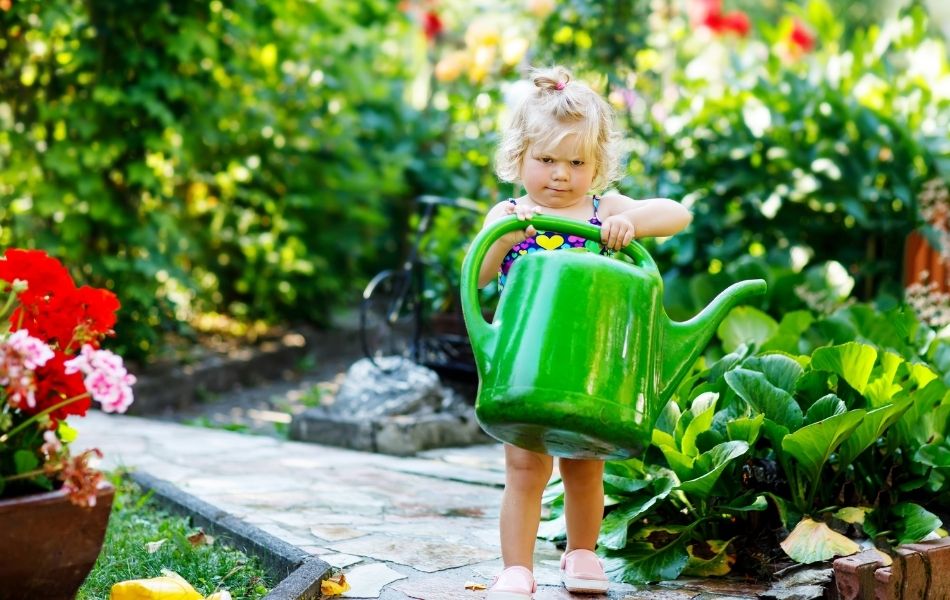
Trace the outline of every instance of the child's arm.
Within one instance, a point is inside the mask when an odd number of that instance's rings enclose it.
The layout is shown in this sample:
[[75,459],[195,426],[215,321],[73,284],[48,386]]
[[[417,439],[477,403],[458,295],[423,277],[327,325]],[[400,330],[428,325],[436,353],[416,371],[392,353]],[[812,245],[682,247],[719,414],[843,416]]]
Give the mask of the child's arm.
[[618,250],[622,248],[635,238],[670,236],[684,229],[693,220],[690,211],[676,201],[666,198],[657,198],[637,200],[618,194],[606,196],[601,198],[602,243],[611,249]]
[[[523,241],[528,235],[534,235],[536,231],[533,225],[528,225],[525,230],[517,230],[503,236],[492,244],[481,265],[478,280],[478,288],[484,287],[495,278],[505,256],[513,246]],[[494,222],[508,215],[517,214],[519,219],[523,220],[530,219],[533,215],[541,211],[537,208],[517,207],[512,203],[505,201],[495,205],[486,216],[482,229],[487,227]]]

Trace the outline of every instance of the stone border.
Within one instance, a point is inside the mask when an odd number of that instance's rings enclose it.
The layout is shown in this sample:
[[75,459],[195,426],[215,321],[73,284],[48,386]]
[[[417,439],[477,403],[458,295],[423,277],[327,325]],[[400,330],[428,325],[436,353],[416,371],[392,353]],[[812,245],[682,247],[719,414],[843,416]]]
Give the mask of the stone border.
[[898,547],[892,555],[893,563],[885,567],[880,555],[872,550],[834,560],[835,581],[839,600],[934,600],[950,598],[950,536],[938,540],[908,544]]
[[431,449],[489,443],[494,441],[482,431],[476,419],[473,407],[463,414],[441,413],[430,413],[362,418],[352,418],[334,414],[318,406],[293,416],[290,428],[290,440],[301,441],[398,456],[412,456],[419,452]]
[[280,579],[279,583],[265,596],[263,600],[319,600],[321,596],[321,581],[329,576],[332,568],[329,564],[272,535],[254,527],[226,512],[185,492],[168,482],[143,472],[134,472],[129,474],[132,480],[144,488],[153,492],[155,497],[163,507],[175,513],[191,517],[196,525],[225,540],[229,545],[261,559],[266,570],[273,576]]

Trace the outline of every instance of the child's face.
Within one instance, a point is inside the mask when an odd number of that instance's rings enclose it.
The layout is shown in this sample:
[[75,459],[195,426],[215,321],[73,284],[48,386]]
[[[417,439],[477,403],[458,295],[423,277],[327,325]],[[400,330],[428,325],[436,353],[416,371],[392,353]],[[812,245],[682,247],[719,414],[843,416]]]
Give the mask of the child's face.
[[565,137],[555,146],[543,148],[530,144],[523,160],[521,178],[524,186],[532,200],[539,205],[555,208],[569,207],[584,199],[591,186],[595,173],[594,161],[581,153],[579,138],[575,133]]

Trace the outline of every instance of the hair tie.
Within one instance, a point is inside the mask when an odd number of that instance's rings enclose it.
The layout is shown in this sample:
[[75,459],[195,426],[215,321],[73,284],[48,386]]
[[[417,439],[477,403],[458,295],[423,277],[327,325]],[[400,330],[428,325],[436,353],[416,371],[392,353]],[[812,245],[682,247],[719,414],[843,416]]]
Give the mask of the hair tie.
[[563,90],[565,87],[565,83],[561,82],[557,82],[555,85],[555,89],[559,91]]

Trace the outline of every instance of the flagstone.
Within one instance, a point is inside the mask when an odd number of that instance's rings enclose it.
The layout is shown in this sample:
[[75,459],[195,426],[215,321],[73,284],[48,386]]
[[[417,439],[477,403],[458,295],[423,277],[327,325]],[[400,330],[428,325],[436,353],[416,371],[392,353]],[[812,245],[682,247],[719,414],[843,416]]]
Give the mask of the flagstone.
[[310,527],[310,532],[315,536],[324,540],[331,541],[338,541],[347,540],[367,535],[367,532],[341,525],[321,525]]
[[358,566],[345,572],[346,578],[352,588],[341,596],[348,598],[379,598],[382,588],[390,583],[409,576],[401,573],[379,563]]
[[480,562],[497,557],[500,552],[465,544],[453,544],[438,540],[416,539],[396,539],[380,534],[374,534],[347,541],[331,544],[330,547],[340,552],[359,555],[406,565],[424,572],[433,572]]
[[314,553],[320,556],[318,557],[332,566],[340,568],[344,568],[364,560],[363,557],[339,553],[327,552]]

